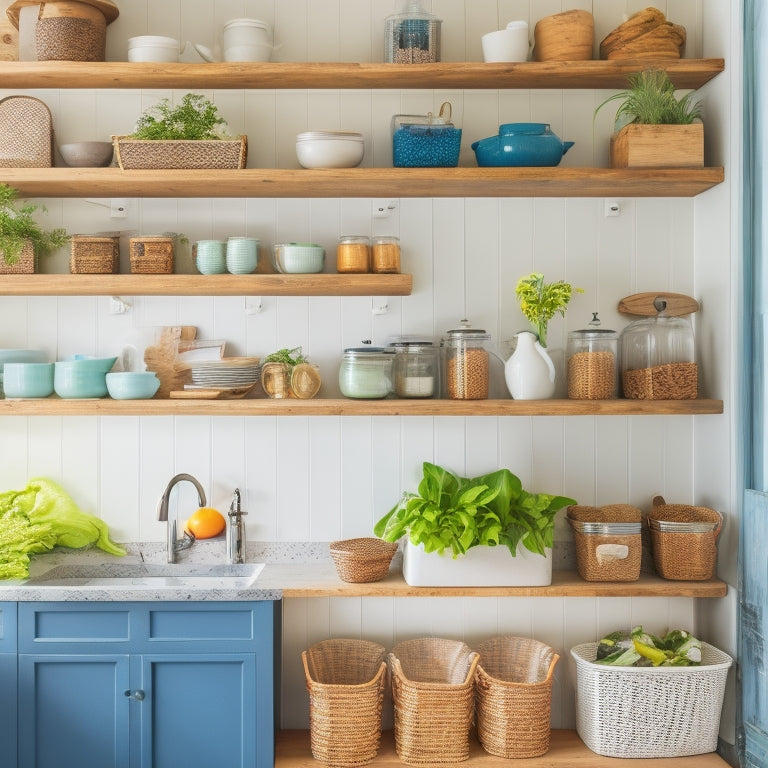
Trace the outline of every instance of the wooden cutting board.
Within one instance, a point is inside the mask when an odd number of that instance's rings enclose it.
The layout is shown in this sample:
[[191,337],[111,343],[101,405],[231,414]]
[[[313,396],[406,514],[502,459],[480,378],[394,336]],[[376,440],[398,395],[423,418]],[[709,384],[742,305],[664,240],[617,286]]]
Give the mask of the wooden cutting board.
[[14,61],[18,60],[18,30],[12,25],[8,19],[0,20],[0,61]]
[[659,313],[654,306],[654,302],[658,297],[667,302],[666,311],[667,316],[685,316],[699,311],[699,303],[691,297],[682,294],[663,292],[645,292],[628,296],[620,300],[618,306],[618,311],[624,314],[640,316],[655,316]]
[[169,398],[171,391],[183,390],[187,372],[177,370],[176,363],[179,340],[193,340],[196,336],[196,326],[168,326],[161,330],[154,344],[146,347],[144,354],[144,361],[148,370],[155,372],[160,382],[160,386],[154,398]]

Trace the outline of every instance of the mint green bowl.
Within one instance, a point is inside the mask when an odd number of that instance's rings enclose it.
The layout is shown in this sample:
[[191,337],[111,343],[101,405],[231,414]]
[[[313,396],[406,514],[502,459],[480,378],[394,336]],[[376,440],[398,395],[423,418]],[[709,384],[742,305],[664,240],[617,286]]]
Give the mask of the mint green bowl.
[[6,398],[45,398],[54,393],[54,363],[30,363],[22,362],[20,363],[4,363],[3,386]]

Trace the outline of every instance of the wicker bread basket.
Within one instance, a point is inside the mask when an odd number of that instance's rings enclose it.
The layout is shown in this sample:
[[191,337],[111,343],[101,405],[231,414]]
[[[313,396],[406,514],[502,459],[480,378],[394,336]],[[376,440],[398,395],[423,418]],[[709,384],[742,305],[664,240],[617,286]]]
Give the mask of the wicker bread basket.
[[[687,581],[698,581],[709,580],[714,576],[716,564],[716,542],[722,528],[723,518],[721,513],[713,509],[697,506],[678,504],[667,504],[662,496],[655,496],[653,500],[653,507],[647,517],[651,535],[654,563],[659,574],[665,579]],[[657,521],[672,523],[706,523],[711,524],[710,530],[687,532],[680,530],[669,531],[659,530],[653,523]]]
[[70,273],[75,274],[113,274],[119,272],[119,261],[120,253],[118,236],[97,236],[73,235],[70,242]]
[[8,264],[5,260],[3,253],[0,250],[0,274],[30,274],[36,272],[37,261],[35,257],[33,245],[31,241],[27,240],[22,248],[18,258],[13,264]]
[[310,738],[312,755],[318,761],[335,766],[358,766],[371,762],[376,756],[380,745],[382,706],[387,678],[384,647],[370,641],[351,639],[329,639],[315,644],[301,654],[310,704]]
[[503,636],[489,639],[479,644],[476,649],[480,656],[475,682],[478,740],[489,754],[509,759],[527,758],[541,756],[549,750],[551,701],[553,675],[559,656],[552,648],[534,639],[511,636]]
[[384,541],[380,539],[371,537],[335,541],[330,544],[330,553],[341,580],[347,582],[372,582],[381,580],[387,576],[393,556],[397,550],[397,544]]
[[112,136],[119,167],[124,170],[147,169],[241,169],[245,167],[247,158],[247,137],[243,135],[235,140],[139,140],[124,136]]
[[395,646],[387,657],[391,674],[394,709],[394,727],[395,747],[400,760],[411,765],[426,765],[461,762],[469,758],[469,740],[474,704],[474,682],[479,656],[461,641],[429,637],[404,641]]

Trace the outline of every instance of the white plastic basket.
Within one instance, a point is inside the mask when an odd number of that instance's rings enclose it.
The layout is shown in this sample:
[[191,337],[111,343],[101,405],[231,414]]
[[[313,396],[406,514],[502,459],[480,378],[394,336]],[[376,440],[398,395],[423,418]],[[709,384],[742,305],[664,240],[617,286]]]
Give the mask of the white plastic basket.
[[577,732],[588,748],[598,754],[612,757],[635,758],[675,757],[708,753],[716,750],[719,725],[727,674],[732,662],[732,657],[706,643],[702,643],[702,665],[687,667],[620,667],[595,664],[598,643],[584,643],[570,649],[577,666],[576,703]]

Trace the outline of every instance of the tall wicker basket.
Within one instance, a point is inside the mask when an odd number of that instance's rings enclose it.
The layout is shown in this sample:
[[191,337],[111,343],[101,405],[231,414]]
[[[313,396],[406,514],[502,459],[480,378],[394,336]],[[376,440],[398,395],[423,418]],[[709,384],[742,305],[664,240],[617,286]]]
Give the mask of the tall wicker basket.
[[474,680],[479,659],[478,654],[461,641],[437,638],[419,638],[398,643],[387,657],[391,673],[394,708],[394,731],[396,752],[402,762],[412,765],[429,765],[465,761],[469,756],[469,739],[474,707]]
[[381,720],[384,691],[387,679],[384,647],[370,641],[351,639],[329,639],[315,644],[301,654],[310,702],[310,737],[312,754],[316,760],[332,766],[359,766],[371,762],[377,755],[381,737]]
[[559,656],[552,648],[534,639],[511,636],[489,638],[476,647],[480,660],[475,681],[478,739],[488,753],[508,759],[529,758],[543,755],[549,750],[551,701],[553,675]]

